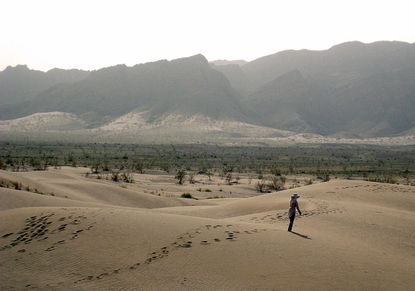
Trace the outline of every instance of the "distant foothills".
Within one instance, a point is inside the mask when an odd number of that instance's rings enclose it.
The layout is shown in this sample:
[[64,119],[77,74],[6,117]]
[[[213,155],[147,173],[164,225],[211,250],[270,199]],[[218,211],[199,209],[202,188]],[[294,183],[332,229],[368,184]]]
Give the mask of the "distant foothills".
[[61,133],[115,138],[133,136],[133,142],[156,134],[161,141],[171,135],[180,140],[180,136],[195,137],[199,134],[206,139],[227,137],[235,139],[254,138],[281,138],[299,134],[329,138],[367,138],[409,136],[415,135],[415,44],[400,42],[381,41],[376,43],[346,42],[321,51],[303,50],[287,50],[248,62],[241,60],[221,60],[209,62],[202,54],[170,61],[164,60],[131,66],[119,65],[92,71],[54,69],[44,72],[30,69],[24,65],[8,67],[0,73],[0,133],[10,135],[43,133],[51,135]]

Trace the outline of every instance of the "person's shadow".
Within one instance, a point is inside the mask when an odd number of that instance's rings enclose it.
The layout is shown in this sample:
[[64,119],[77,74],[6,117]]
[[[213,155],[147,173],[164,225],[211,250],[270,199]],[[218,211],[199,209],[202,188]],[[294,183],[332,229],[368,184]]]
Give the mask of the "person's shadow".
[[305,239],[307,239],[311,240],[311,238],[309,236],[298,233],[294,231],[291,231],[291,233],[301,237]]

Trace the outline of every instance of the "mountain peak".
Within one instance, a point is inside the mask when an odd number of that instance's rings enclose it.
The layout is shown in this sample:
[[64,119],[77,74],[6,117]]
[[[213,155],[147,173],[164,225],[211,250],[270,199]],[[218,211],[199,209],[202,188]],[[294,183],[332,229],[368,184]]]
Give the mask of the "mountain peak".
[[175,59],[170,62],[174,63],[197,63],[201,65],[208,65],[208,60],[201,54],[195,54],[197,55],[190,56],[188,57]]
[[363,42],[357,41],[348,41],[350,42],[346,42],[335,45],[328,49],[330,50],[343,49],[352,48],[361,47],[365,45]]
[[393,49],[405,47],[411,45],[410,43],[399,41],[378,41],[370,43],[365,43],[358,41],[350,41],[333,46],[328,50],[330,51],[334,51],[332,50],[341,51],[358,51],[362,49],[363,48],[377,48],[383,50]]
[[5,70],[2,72],[19,72],[28,71],[30,70],[26,64],[22,64],[24,65],[8,66],[7,66]]

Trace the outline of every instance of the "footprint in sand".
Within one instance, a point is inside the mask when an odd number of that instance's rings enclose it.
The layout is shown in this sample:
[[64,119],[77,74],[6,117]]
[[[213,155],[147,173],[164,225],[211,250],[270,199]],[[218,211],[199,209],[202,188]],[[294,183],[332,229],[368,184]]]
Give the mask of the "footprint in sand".
[[229,241],[234,241],[236,238],[233,232],[228,232],[228,237],[225,239]]
[[101,279],[105,276],[106,276],[110,275],[107,273],[103,273],[101,274],[96,277],[97,279]]
[[58,230],[61,231],[65,230],[66,229],[66,225],[68,224],[63,224],[59,226]]
[[183,248],[188,248],[192,247],[192,242],[190,241],[187,242],[180,245],[179,246]]

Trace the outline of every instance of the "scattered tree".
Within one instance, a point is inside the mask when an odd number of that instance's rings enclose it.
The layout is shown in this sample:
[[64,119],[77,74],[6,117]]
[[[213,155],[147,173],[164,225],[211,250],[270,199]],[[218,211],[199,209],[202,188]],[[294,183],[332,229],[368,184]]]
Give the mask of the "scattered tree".
[[189,176],[189,183],[191,184],[195,184],[196,180],[195,182],[195,173],[190,173]]
[[231,172],[228,172],[225,177],[225,179],[228,185],[231,185],[232,183],[233,176]]
[[178,170],[175,176],[176,177],[174,178],[178,180],[178,184],[182,185],[184,182],[186,175],[187,174],[185,170],[181,169],[179,170]]

